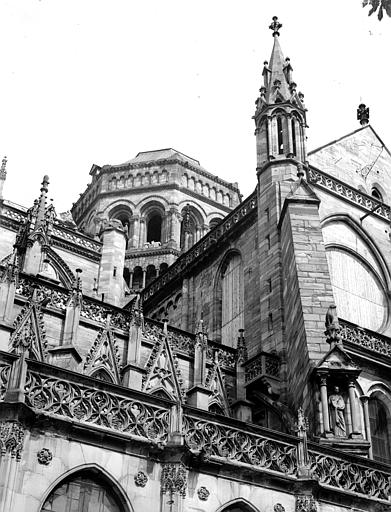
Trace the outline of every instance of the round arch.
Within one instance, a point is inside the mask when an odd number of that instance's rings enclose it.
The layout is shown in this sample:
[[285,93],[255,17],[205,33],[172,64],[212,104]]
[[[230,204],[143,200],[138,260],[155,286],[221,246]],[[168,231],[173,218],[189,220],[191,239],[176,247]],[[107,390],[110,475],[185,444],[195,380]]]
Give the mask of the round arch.
[[259,509],[249,502],[247,499],[241,497],[232,500],[219,507],[215,512],[260,512]]
[[70,480],[75,479],[79,476],[89,475],[94,479],[102,483],[108,487],[121,507],[123,512],[134,512],[134,510],[125,491],[119,482],[102,467],[95,463],[88,463],[86,464],[82,464],[73,468],[62,474],[49,486],[40,503],[38,511],[41,512],[46,501],[55,490],[63,483]]

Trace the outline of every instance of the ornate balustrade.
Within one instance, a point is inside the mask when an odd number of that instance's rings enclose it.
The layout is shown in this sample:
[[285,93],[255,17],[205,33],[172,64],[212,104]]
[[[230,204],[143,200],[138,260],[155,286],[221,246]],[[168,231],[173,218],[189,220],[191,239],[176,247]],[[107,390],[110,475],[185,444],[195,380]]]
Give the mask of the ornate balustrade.
[[[386,465],[357,456],[348,454],[310,442],[304,444],[302,438],[270,430],[230,418],[226,418],[188,407],[183,407],[183,414],[174,413],[176,421],[181,418],[185,445],[199,461],[208,460],[223,464],[244,466],[249,470],[264,471],[292,480],[299,478],[304,462],[309,472],[308,477],[318,480],[321,486],[361,496],[391,502],[391,469]],[[46,364],[27,359],[28,367],[24,386],[26,404],[41,417],[46,416],[58,421],[64,420],[78,425],[79,429],[84,427],[146,443],[158,444],[162,449],[168,441],[171,425],[176,425],[171,416],[173,408],[178,409],[179,404],[141,392],[118,386]],[[17,357],[0,351],[0,401],[3,401],[9,378],[10,366]]]
[[347,321],[339,319],[339,321],[341,328],[341,335],[342,341],[354,344],[386,357],[391,357],[391,339],[378,333],[360,327]]
[[223,240],[223,238],[233,231],[240,222],[256,210],[257,206],[257,197],[255,191],[242,203],[234,210],[219,224],[214,228],[189,250],[181,256],[159,277],[146,287],[142,293],[144,301],[152,297],[154,294],[167,285],[167,283],[181,275],[183,271],[197,260],[206,255],[210,248],[214,247]]
[[342,457],[310,449],[309,452],[309,461],[313,475],[318,480],[320,484],[334,488],[338,488],[345,491],[357,493],[373,498],[391,501],[391,472],[379,469],[373,461],[367,463],[359,457]]
[[84,424],[124,434],[133,437],[159,443],[165,442],[169,431],[169,406],[157,406],[146,396],[141,399],[139,395],[124,389],[124,394],[112,391],[99,384],[95,387],[89,383],[73,382],[69,379],[61,378],[29,370],[25,386],[25,401],[34,411],[58,418],[66,418]]
[[266,376],[274,378],[279,378],[280,360],[278,356],[273,355],[262,352],[249,360],[245,364],[245,379],[246,383],[252,382],[261,376]]
[[292,438],[291,443],[286,443],[238,428],[191,416],[185,415],[183,429],[187,446],[192,450],[201,453],[206,459],[215,458],[230,462],[244,464],[258,468],[266,469],[293,476],[297,475],[297,456],[296,439]]
[[323,189],[327,190],[349,201],[366,210],[371,212],[375,215],[380,217],[388,221],[391,219],[391,207],[354,188],[332,176],[311,166],[308,170],[307,173],[308,182]]

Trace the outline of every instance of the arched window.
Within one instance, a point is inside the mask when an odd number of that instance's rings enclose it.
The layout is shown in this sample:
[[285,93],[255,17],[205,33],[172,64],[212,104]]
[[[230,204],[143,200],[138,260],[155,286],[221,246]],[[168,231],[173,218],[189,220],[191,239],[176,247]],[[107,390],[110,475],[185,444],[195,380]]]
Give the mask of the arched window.
[[381,193],[378,189],[377,187],[373,187],[371,193],[372,197],[373,197],[379,201],[383,202],[383,198]]
[[211,230],[221,222],[223,220],[220,218],[214,218],[209,222],[209,226],[210,230]]
[[160,215],[158,214],[153,214],[150,218],[147,223],[147,242],[153,242],[151,241],[160,242],[161,240],[161,235],[162,219]]
[[160,275],[166,271],[168,267],[168,264],[166,263],[161,263],[159,269],[159,275]]
[[133,284],[132,288],[134,289],[138,289],[142,288],[143,280],[143,272],[141,267],[139,266],[138,266],[134,268],[133,279]]
[[283,154],[284,150],[283,143],[283,132],[282,119],[279,115],[279,117],[277,117],[277,134],[278,150],[278,154]]
[[40,512],[125,512],[125,508],[110,486],[95,474],[84,472],[72,476],[66,479],[56,487],[46,500]]
[[292,143],[292,152],[295,157],[297,153],[296,144],[296,132],[295,121],[293,118],[291,121]]
[[242,260],[239,253],[234,252],[228,254],[222,264],[219,274],[217,278],[215,294],[215,335],[216,341],[220,340],[223,344],[231,346],[236,346],[238,331],[244,327],[244,301]]
[[373,456],[374,459],[384,463],[391,464],[390,433],[387,418],[387,412],[381,400],[372,397],[369,401],[369,414],[371,437],[371,441]]
[[157,273],[154,265],[149,265],[147,266],[146,275],[146,285],[147,285],[156,278]]

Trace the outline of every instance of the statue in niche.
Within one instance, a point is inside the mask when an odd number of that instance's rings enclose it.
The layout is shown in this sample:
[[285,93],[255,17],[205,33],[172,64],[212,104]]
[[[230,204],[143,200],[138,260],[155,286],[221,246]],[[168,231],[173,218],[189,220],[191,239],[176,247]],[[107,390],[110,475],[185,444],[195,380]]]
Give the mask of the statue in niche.
[[334,389],[334,393],[329,396],[329,400],[330,418],[331,427],[336,437],[346,437],[346,425],[344,416],[345,402],[342,396],[339,391],[339,387],[335,385]]

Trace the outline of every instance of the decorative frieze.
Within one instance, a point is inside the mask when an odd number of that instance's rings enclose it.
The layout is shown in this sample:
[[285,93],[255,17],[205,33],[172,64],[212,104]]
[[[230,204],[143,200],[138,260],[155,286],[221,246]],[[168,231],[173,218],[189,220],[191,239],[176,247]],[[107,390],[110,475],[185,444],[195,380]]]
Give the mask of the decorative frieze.
[[175,493],[176,494],[184,498],[186,496],[187,484],[187,471],[185,467],[182,463],[177,464],[171,463],[173,464],[165,464],[162,469],[161,480],[161,490],[162,494],[168,494],[172,497]]
[[23,450],[24,436],[25,435],[23,426],[19,422],[15,421],[7,421],[5,422],[0,422],[0,456],[4,456],[8,453],[9,454],[18,461],[21,459],[22,451]]
[[37,459],[39,464],[44,465],[49,465],[53,458],[53,454],[52,453],[49,449],[45,448],[43,448],[37,452]]

